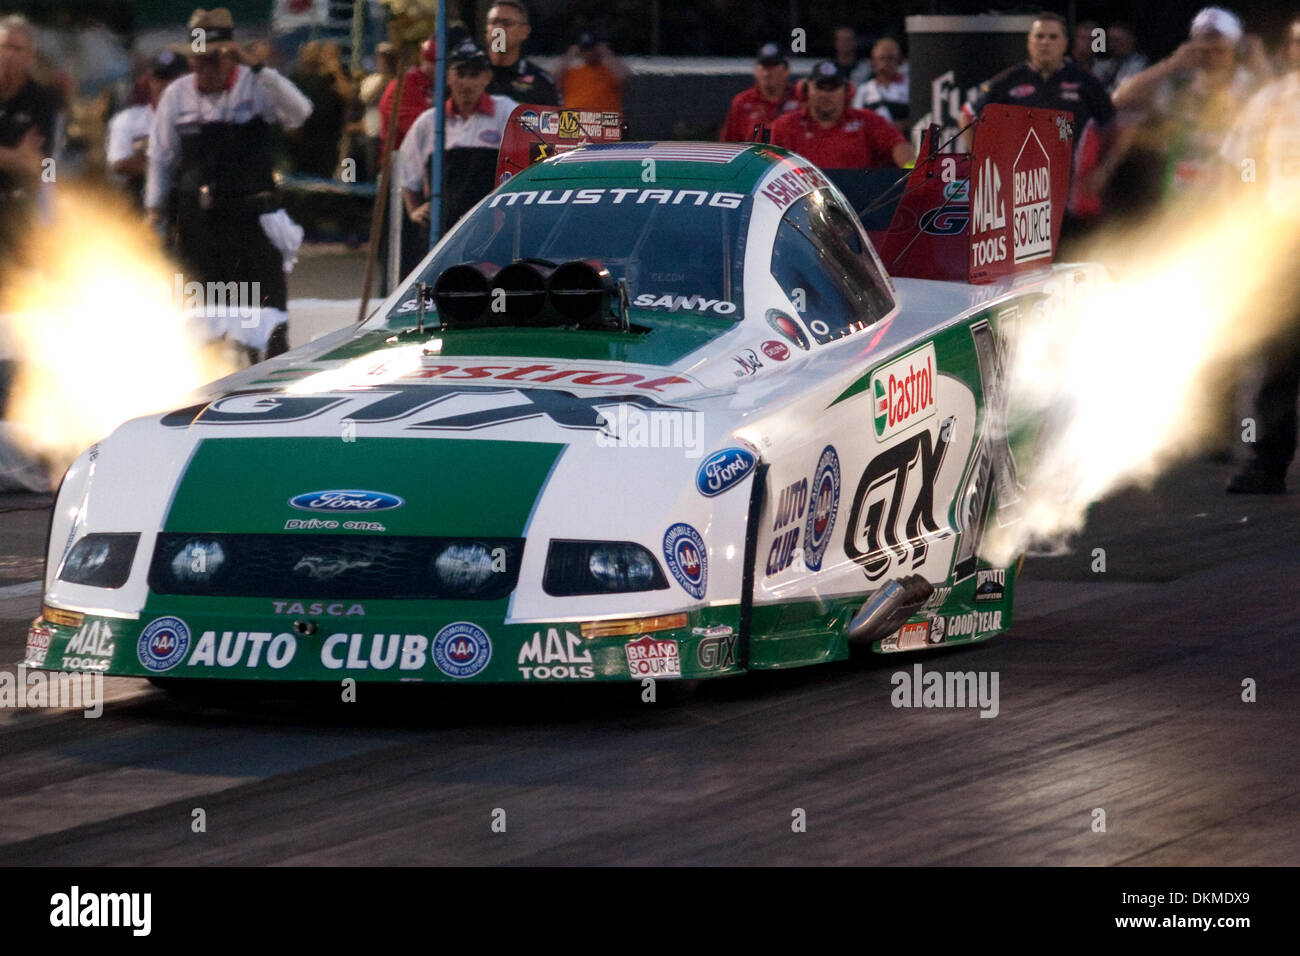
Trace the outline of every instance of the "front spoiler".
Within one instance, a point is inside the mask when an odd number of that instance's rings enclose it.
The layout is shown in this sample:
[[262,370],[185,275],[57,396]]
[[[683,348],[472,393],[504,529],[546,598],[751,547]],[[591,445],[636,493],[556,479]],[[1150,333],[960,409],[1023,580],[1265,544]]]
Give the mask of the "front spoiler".
[[38,618],[29,629],[24,665],[52,670],[150,678],[294,682],[338,682],[349,677],[359,682],[492,683],[639,681],[643,679],[702,679],[743,673],[739,644],[739,604],[688,609],[685,626],[642,634],[584,638],[580,622],[512,624],[463,617],[447,621],[378,616],[300,621],[210,613],[143,613],[137,621],[87,614],[77,627]]

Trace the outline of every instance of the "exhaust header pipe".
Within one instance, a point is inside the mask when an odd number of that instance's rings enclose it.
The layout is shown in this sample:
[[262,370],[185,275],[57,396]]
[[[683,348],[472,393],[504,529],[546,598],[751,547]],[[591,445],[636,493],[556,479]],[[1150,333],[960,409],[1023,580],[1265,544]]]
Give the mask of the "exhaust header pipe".
[[849,640],[876,640],[884,637],[901,627],[907,620],[934,592],[934,586],[919,575],[910,575],[903,578],[887,582],[861,607],[851,620],[848,633]]
[[617,287],[608,269],[596,261],[573,260],[557,267],[549,278],[548,289],[551,307],[568,322],[573,322],[584,328],[607,328],[610,322],[605,305],[617,294]]
[[495,326],[535,327],[576,326],[585,329],[607,330],[624,328],[618,307],[620,289],[607,268],[595,261],[572,260],[556,267],[541,260],[525,260],[513,262],[499,269],[494,264],[485,262],[458,264],[444,270],[433,285],[432,297],[443,328],[479,328]]
[[485,324],[483,318],[489,302],[489,277],[497,271],[494,264],[485,262],[450,266],[439,275],[433,286],[433,299],[442,327],[453,328],[479,327]]
[[554,324],[546,321],[543,313],[547,298],[546,273],[550,270],[533,263],[518,261],[503,267],[492,280],[486,322],[490,326],[537,326]]

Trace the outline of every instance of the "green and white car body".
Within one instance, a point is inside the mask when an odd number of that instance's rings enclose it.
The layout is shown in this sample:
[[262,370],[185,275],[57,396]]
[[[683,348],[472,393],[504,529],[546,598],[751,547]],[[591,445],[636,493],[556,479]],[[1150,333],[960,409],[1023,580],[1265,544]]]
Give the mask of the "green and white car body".
[[[580,149],[522,172],[481,201],[370,319],[218,383],[193,406],[128,422],[75,461],[59,491],[50,533],[43,613],[28,632],[27,665],[149,678],[297,681],[568,682],[715,677],[846,659],[854,615],[892,587],[910,595],[852,634],[884,652],[979,642],[1010,627],[1016,565],[990,566],[979,557],[980,536],[1015,500],[1015,455],[994,430],[1006,326],[1025,319],[1060,266],[984,285],[890,278],[843,195],[800,156],[760,145],[620,144]],[[549,325],[442,328],[415,285],[458,263],[595,259],[626,284],[628,330]]]

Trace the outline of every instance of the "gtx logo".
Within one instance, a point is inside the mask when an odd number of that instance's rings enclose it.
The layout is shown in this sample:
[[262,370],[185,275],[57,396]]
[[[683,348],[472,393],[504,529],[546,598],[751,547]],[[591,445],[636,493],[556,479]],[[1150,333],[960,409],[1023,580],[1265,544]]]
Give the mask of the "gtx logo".
[[577,396],[567,391],[490,386],[430,385],[346,395],[294,395],[275,393],[240,393],[221,398],[195,413],[194,407],[163,415],[162,424],[169,427],[276,424],[309,420],[335,410],[343,420],[358,423],[385,423],[417,418],[420,413],[456,398],[516,394],[522,399],[518,403],[442,416],[422,417],[405,425],[406,429],[434,430],[470,430],[545,416],[561,427],[599,431],[606,423],[598,407],[624,404],[645,410],[685,411],[679,406],[665,405],[645,395]]
[[868,580],[879,580],[896,562],[903,564],[909,560],[912,568],[920,567],[928,552],[927,535],[938,535],[940,528],[934,517],[934,486],[949,443],[941,440],[936,445],[928,428],[876,455],[863,472],[851,505],[844,544],[846,554],[862,567]]

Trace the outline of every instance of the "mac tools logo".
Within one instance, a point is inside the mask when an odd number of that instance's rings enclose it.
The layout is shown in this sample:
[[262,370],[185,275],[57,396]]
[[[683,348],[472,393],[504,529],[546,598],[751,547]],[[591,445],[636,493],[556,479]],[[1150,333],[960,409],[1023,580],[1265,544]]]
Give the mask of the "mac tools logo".
[[[1000,172],[991,159],[986,158],[982,167],[976,167],[973,172],[974,185],[971,206],[971,267],[977,268],[1000,262],[1006,258],[1006,239],[1003,231],[1006,225],[1005,207]],[[986,238],[979,238],[990,233],[994,234]]]

